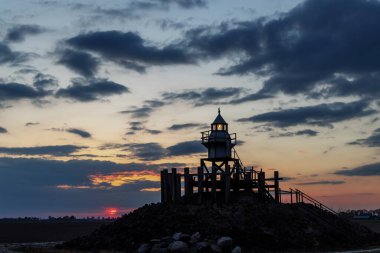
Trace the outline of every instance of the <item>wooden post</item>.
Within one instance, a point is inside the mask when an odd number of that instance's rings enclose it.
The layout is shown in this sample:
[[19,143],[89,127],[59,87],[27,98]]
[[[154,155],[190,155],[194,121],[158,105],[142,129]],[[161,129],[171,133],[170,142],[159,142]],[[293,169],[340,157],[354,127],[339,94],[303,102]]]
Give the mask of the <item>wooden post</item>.
[[228,164],[225,169],[224,179],[225,185],[225,203],[228,203],[229,202],[230,194],[230,167]]
[[203,169],[202,167],[198,167],[198,202],[201,203],[202,203],[203,187]]
[[179,174],[176,175],[177,180],[176,187],[177,187],[176,190],[176,202],[180,200],[181,198],[181,185],[182,187],[181,180],[181,175]]
[[163,172],[165,187],[165,198],[166,202],[170,202],[172,201],[171,186],[171,182],[170,178],[171,179],[167,169],[164,169]]
[[184,186],[185,194],[184,192],[186,202],[188,202],[190,200],[192,192],[190,189],[191,187],[192,189],[191,178],[189,174],[189,168],[187,167],[185,168],[184,169]]
[[293,189],[290,189],[290,191],[291,197],[290,195],[291,204],[293,204]]
[[216,191],[216,178],[217,174],[216,176],[217,169],[214,163],[212,166],[211,183],[212,186],[211,187],[212,198],[213,202],[216,202],[217,198]]
[[172,185],[171,189],[172,199],[173,203],[176,203],[177,197],[177,173],[176,168],[172,168],[171,179],[171,187]]
[[274,171],[274,181],[275,195],[275,199],[276,203],[279,203],[280,202],[279,193],[279,173],[278,171]]
[[161,203],[166,203],[166,184],[164,175],[164,171],[163,169],[160,173],[161,189]]

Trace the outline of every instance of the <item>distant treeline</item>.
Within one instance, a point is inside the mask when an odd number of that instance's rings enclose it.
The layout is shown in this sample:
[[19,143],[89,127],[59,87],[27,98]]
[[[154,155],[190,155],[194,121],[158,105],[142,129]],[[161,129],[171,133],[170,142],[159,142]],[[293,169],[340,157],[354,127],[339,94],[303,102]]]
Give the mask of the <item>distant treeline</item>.
[[349,218],[354,219],[380,219],[380,209],[370,210],[364,209],[360,209],[362,210],[348,210],[339,212],[339,215]]

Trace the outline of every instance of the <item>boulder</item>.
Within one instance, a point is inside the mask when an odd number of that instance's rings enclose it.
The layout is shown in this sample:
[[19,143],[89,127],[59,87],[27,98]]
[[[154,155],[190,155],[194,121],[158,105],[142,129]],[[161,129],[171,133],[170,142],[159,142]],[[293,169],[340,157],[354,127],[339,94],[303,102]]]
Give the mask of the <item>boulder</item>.
[[230,252],[233,253],[241,253],[241,248],[238,246],[237,246]]
[[174,241],[174,242],[170,244],[168,248],[169,250],[169,252],[176,253],[187,253],[189,252],[189,248],[187,244],[185,242],[179,241]]
[[148,253],[150,251],[151,247],[151,245],[146,243],[141,245],[140,246],[137,251],[137,253]]
[[198,232],[197,232],[192,235],[191,236],[191,240],[190,241],[191,243],[195,243],[199,241],[201,237],[201,234]]
[[195,252],[200,253],[206,253],[210,252],[210,244],[207,242],[197,242],[197,243],[193,245],[193,250],[194,248]]
[[219,245],[223,250],[223,251],[227,250],[231,250],[233,245],[233,242],[231,237],[230,237],[224,236],[226,237],[222,237],[217,240],[218,247]]
[[221,247],[216,244],[211,244],[210,248],[210,252],[213,253],[222,253],[222,251]]
[[180,232],[173,234],[172,239],[176,241],[182,240],[181,239],[182,233]]

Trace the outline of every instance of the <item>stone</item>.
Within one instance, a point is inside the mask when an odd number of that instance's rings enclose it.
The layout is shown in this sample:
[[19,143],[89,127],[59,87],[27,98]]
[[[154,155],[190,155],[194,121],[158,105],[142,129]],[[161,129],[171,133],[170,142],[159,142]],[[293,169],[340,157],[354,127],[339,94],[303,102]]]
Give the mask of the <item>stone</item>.
[[211,244],[210,248],[210,252],[213,253],[222,253],[222,251],[221,247],[220,247],[216,244]]
[[230,252],[233,253],[241,253],[241,248],[238,246],[237,246]]
[[181,240],[181,237],[182,233],[180,232],[176,233],[172,236],[173,241],[174,240],[177,241]]
[[150,244],[145,243],[145,244],[140,245],[139,249],[138,247],[137,253],[147,253],[149,252],[151,248]]
[[201,237],[201,234],[198,232],[197,232],[192,235],[191,236],[190,242],[193,243],[195,243],[199,241]]
[[210,244],[207,242],[197,242],[197,243],[193,245],[193,247],[195,250],[195,252],[200,253],[207,253],[211,251],[209,251],[210,249]]
[[224,236],[226,237],[223,237],[219,238],[217,242],[218,246],[219,246],[224,250],[228,250],[232,249],[233,243],[232,238],[230,237]]
[[189,248],[187,244],[185,242],[179,241],[174,241],[174,242],[170,244],[168,248],[169,250],[169,252],[176,253],[187,253],[189,252]]
[[181,241],[188,242],[191,240],[191,236],[187,234],[181,234],[180,239]]

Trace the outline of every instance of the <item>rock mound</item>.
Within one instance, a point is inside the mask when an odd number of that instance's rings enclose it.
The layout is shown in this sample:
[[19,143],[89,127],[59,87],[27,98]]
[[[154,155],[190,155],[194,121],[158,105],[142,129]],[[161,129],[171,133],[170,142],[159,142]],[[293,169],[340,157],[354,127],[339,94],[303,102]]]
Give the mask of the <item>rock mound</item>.
[[[143,244],[152,239],[176,236],[180,237],[184,234],[197,236],[200,242],[205,238],[219,242],[222,236],[228,236],[244,250],[270,251],[299,250],[297,251],[315,250],[351,249],[380,244],[379,235],[362,226],[308,204],[292,204],[258,203],[248,198],[241,198],[227,205],[219,205],[207,203],[201,205],[191,204],[154,204],[146,205],[122,217],[116,221],[99,229],[87,236],[64,243],[59,247],[83,250],[97,250],[104,249],[131,252],[135,252]],[[175,234],[179,230],[182,234]]]

